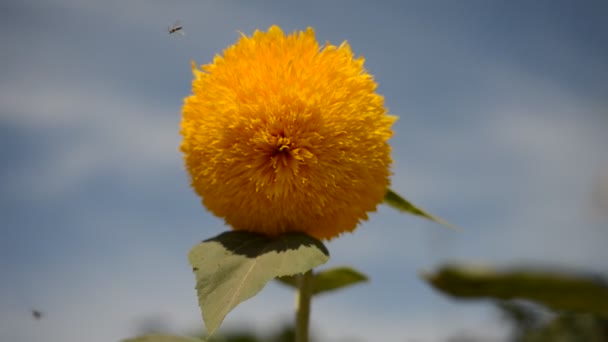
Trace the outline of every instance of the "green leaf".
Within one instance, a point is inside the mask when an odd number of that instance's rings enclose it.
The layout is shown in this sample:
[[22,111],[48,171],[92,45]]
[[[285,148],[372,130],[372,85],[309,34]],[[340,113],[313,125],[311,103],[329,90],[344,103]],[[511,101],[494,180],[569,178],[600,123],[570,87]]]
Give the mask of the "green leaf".
[[521,299],[533,301],[553,309],[591,313],[608,317],[608,283],[606,279],[595,276],[537,270],[516,269],[508,271],[500,271],[468,266],[444,266],[438,272],[423,274],[423,277],[435,288],[451,296],[462,298],[494,298],[507,300],[512,299]]
[[234,307],[258,293],[265,285],[269,281],[276,277],[303,273],[326,262],[329,258],[329,253],[324,245],[319,241],[302,233],[294,233],[286,234],[273,238],[248,232],[230,231],[196,245],[189,253],[189,259],[196,277],[196,287],[203,318],[210,336],[215,332],[225,317]]
[[[313,274],[313,295],[325,292],[347,287],[359,283],[368,281],[367,276],[349,267],[339,267],[337,268],[327,269]],[[296,276],[285,276],[277,278],[278,281],[289,286],[296,288],[298,287]]]
[[152,334],[154,335],[149,335],[137,337],[132,339],[125,340],[122,342],[201,342],[201,340],[192,338],[176,336],[167,335],[159,334]]
[[390,189],[388,188],[384,198],[384,202],[388,205],[393,207],[400,211],[423,217],[430,220],[452,229],[458,229],[458,228],[444,220],[436,216],[432,215],[428,213],[422,209],[416,206]]

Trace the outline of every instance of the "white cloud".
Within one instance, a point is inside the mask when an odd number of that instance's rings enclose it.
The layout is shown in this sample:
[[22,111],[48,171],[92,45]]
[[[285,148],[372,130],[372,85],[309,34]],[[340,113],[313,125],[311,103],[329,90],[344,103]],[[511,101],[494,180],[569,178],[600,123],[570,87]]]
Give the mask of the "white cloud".
[[17,170],[11,173],[13,178],[6,182],[10,192],[18,196],[52,199],[72,190],[99,175],[115,173],[133,181],[150,180],[159,168],[180,168],[182,164],[179,148],[180,103],[175,103],[173,107],[156,107],[136,98],[130,98],[91,83],[85,87],[72,84],[58,84],[52,87],[42,86],[29,92],[29,96],[23,97],[25,85],[18,85],[4,88],[0,99],[5,115],[2,120],[29,134],[48,154],[40,156],[25,165],[16,165]]

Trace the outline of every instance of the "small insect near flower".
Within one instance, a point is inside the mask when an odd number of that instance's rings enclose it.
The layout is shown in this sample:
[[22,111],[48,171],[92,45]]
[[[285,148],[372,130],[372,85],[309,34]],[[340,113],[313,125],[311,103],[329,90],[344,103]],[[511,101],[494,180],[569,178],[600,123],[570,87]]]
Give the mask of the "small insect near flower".
[[178,33],[183,35],[184,34],[182,30],[183,28],[183,27],[179,21],[178,21],[172,25],[168,27],[168,30],[169,34]]
[[31,310],[32,315],[34,319],[38,320],[42,318],[43,314],[41,311],[35,310]]

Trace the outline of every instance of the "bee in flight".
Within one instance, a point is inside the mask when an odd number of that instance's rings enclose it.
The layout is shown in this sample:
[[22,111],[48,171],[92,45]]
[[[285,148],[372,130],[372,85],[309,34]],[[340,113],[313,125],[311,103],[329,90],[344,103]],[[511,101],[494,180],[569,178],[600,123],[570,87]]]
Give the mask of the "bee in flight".
[[31,310],[32,315],[34,319],[38,320],[42,318],[43,317],[43,313],[41,311],[37,310]]
[[168,27],[168,31],[170,35],[171,34],[178,33],[182,35],[184,34],[183,29],[183,27],[179,21],[178,21],[173,24],[173,25]]

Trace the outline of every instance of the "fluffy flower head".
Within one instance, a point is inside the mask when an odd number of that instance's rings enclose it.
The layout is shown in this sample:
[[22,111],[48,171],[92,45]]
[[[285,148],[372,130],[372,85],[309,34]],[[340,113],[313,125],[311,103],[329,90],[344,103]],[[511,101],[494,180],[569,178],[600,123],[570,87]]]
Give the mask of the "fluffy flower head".
[[391,126],[396,118],[388,115],[381,96],[375,93],[376,83],[363,67],[364,58],[355,58],[348,44],[319,46],[312,29],[286,36],[278,26],[271,26],[267,32],[256,31],[251,37],[243,36],[210,64],[204,65],[199,69],[194,66],[193,94],[185,99],[181,128],[183,139],[181,146],[193,188],[201,196],[206,207],[235,229],[271,235],[297,231],[322,239],[329,239],[347,231],[351,231],[381,202],[389,184],[390,148],[387,141],[392,135]]

